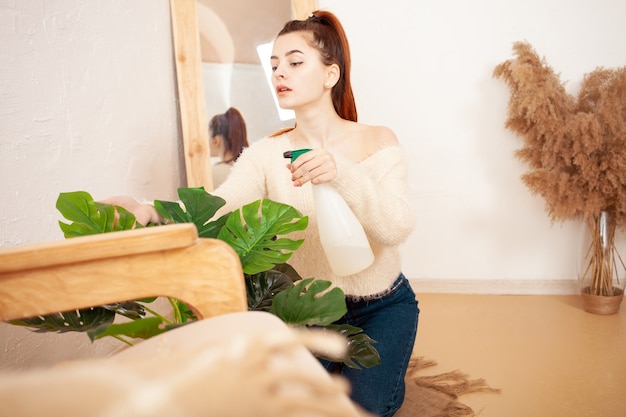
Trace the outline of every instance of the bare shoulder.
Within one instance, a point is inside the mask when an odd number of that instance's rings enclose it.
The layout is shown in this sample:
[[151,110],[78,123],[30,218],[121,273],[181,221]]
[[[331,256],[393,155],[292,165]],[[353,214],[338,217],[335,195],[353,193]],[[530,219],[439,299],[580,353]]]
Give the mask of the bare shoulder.
[[386,126],[382,126],[360,125],[360,133],[362,154],[360,158],[365,159],[384,148],[398,145],[398,140],[396,135],[393,130]]
[[396,135],[393,130],[386,126],[370,126],[364,125],[368,132],[368,136],[377,146],[379,148],[396,145],[398,144],[398,140]]
[[339,152],[348,157],[355,162],[363,161],[384,148],[398,145],[398,140],[393,130],[385,126],[375,126],[352,122],[345,122],[344,133],[339,141],[334,144],[334,150]]

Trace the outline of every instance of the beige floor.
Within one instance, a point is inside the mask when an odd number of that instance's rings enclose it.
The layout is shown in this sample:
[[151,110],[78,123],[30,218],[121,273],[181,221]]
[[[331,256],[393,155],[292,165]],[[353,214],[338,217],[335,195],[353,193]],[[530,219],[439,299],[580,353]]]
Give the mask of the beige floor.
[[599,316],[583,312],[578,296],[418,294],[421,312],[415,351],[420,355],[438,362],[437,367],[424,370],[424,374],[433,374],[458,369],[475,378],[485,378],[489,384],[502,390],[500,394],[473,394],[462,397],[462,401],[473,408],[479,417],[626,417],[626,302],[622,303],[621,310],[617,315]]

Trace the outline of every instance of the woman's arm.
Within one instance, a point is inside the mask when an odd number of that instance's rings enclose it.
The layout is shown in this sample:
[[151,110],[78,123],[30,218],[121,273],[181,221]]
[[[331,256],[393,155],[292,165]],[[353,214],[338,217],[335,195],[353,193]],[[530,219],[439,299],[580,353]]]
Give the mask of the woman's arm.
[[[218,212],[215,217],[218,217],[225,213],[239,208],[247,204],[267,196],[265,184],[265,174],[263,164],[268,162],[268,153],[271,153],[272,144],[265,141],[274,139],[262,139],[244,150],[232,167],[228,176],[222,184],[211,193],[224,199],[226,203]],[[285,172],[286,177],[289,172]]]
[[[269,152],[276,152],[271,143],[260,143],[268,139],[263,139],[244,150],[232,168],[228,177],[216,190],[209,192],[224,199],[227,203],[216,214],[216,218],[227,212],[237,209],[246,204],[265,197],[267,193],[265,187],[265,175],[262,164],[267,161]],[[135,215],[137,222],[145,226],[149,223],[158,223],[163,221],[152,204],[142,203],[129,196],[112,196],[100,202],[122,207]],[[285,176],[290,175],[285,169]]]
[[114,196],[100,201],[102,203],[118,206],[122,207],[132,213],[135,217],[137,222],[145,226],[149,223],[158,223],[163,220],[159,215],[154,206],[150,204],[141,203],[132,197],[128,196]]

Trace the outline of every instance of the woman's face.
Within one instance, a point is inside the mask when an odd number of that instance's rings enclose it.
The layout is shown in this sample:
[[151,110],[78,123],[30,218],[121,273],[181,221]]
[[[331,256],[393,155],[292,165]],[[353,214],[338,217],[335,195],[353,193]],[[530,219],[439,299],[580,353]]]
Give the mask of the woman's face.
[[325,91],[324,85],[328,67],[323,64],[318,51],[309,45],[301,32],[295,32],[279,36],[274,42],[271,63],[273,73],[272,81],[280,106],[286,109],[295,109],[318,101]]

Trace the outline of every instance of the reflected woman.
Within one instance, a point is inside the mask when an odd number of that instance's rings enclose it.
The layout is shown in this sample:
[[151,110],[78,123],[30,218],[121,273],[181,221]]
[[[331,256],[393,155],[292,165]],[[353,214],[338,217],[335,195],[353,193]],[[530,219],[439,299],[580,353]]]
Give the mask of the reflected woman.
[[244,148],[248,147],[247,133],[245,121],[242,115],[236,108],[230,107],[225,113],[216,115],[212,117],[209,123],[209,144],[211,157],[220,157],[219,161],[213,164],[212,171],[213,187],[216,188],[220,186],[228,176],[232,166],[242,152]]

